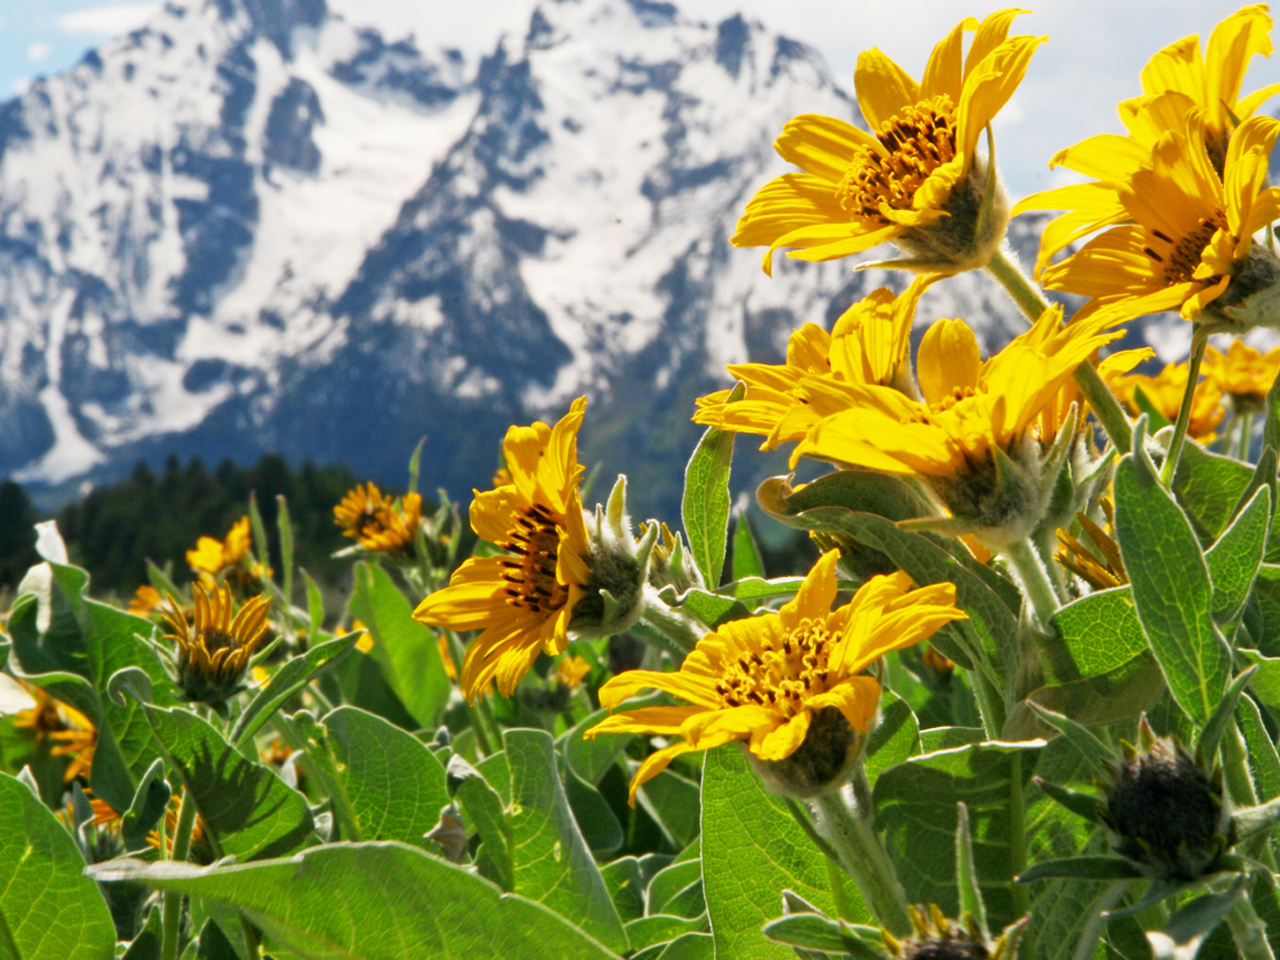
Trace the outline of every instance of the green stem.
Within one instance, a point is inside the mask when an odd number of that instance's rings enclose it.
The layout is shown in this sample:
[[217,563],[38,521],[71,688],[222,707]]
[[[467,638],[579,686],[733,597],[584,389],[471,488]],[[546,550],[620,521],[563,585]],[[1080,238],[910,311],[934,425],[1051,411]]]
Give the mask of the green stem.
[[905,893],[897,877],[893,863],[875,831],[869,785],[863,767],[856,764],[853,787],[855,802],[852,806],[846,801],[842,791],[825,791],[809,801],[814,809],[817,830],[835,850],[846,871],[853,877],[865,900],[881,925],[897,937],[909,936],[913,929],[907,909]]
[[1275,960],[1266,935],[1266,926],[1258,916],[1247,894],[1237,902],[1227,916],[1227,922],[1242,960]]
[[[177,960],[182,901],[182,893],[165,892],[162,905],[162,933],[161,960]],[[188,858],[191,837],[196,815],[195,804],[189,792],[184,789],[180,803],[170,859],[176,862],[184,862]]]
[[980,667],[968,673],[983,725],[990,740],[999,740],[1007,717],[1007,712],[1003,696],[993,683],[987,678],[985,673]]
[[1249,463],[1254,420],[1254,415],[1249,412],[1239,414],[1240,426],[1239,443],[1238,447],[1237,458]]
[[[1010,877],[1015,878],[1027,870],[1027,852],[1025,799],[1022,778],[1022,754],[1015,752],[1011,757],[1009,804]],[[1027,885],[1018,883],[1011,879],[1010,884],[1015,916],[1025,915],[1030,909],[1030,892]]]
[[1047,631],[1050,619],[1060,606],[1058,597],[1039,554],[1029,540],[1023,539],[1014,542],[1003,550],[1004,555],[1017,574],[1024,597],[1029,604],[1038,627]]
[[1195,394],[1201,364],[1207,345],[1207,337],[1197,331],[1194,335],[1188,373],[1187,383],[1167,456],[1161,470],[1160,476],[1161,482],[1165,487],[1171,487],[1184,444]]
[[[1085,361],[1076,368],[1075,378],[1081,393],[1114,446],[1122,453],[1130,452],[1132,432],[1128,419],[1115,397],[1099,376],[1091,361]],[[987,270],[1006,290],[1033,324],[1050,305],[1036,286],[1025,276],[1020,267],[1001,250],[997,248],[987,265]]]

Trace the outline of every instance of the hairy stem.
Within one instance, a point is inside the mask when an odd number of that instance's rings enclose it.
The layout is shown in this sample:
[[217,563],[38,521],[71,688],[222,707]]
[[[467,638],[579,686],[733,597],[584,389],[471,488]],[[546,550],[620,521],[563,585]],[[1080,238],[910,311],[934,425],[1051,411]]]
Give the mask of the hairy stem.
[[854,879],[865,900],[880,923],[895,936],[907,936],[913,930],[907,908],[905,894],[890,858],[874,828],[870,791],[863,768],[859,763],[854,774],[853,793],[854,803],[849,804],[843,791],[826,791],[809,801],[814,809],[817,830],[836,852],[844,868]]
[[1184,445],[1202,360],[1207,346],[1207,337],[1197,330],[1193,339],[1187,382],[1167,456],[1161,470],[1160,476],[1161,482],[1166,488],[1171,486]]
[[[162,931],[161,960],[176,960],[177,955],[183,894],[175,892],[165,892],[162,905]],[[188,791],[183,789],[171,852],[169,858],[177,863],[186,861],[189,854],[191,837],[196,815],[195,803]]]
[[1058,597],[1041,557],[1029,540],[1023,539],[1013,543],[1002,552],[1017,574],[1024,598],[1030,606],[1037,625],[1040,629],[1048,631],[1050,619],[1060,606]]
[[709,628],[698,619],[673,608],[657,598],[651,598],[646,590],[645,604],[640,618],[641,622],[660,634],[682,652],[686,654],[692,651],[701,637],[710,632]]

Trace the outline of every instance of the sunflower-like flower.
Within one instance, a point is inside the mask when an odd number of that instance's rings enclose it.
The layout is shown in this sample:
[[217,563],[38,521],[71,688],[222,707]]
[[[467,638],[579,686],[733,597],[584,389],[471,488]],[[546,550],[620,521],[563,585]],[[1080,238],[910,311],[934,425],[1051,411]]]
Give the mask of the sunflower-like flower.
[[1006,928],[993,943],[972,914],[968,914],[964,926],[948,918],[936,904],[926,906],[909,904],[907,908],[912,928],[912,935],[901,940],[882,929],[882,937],[890,956],[896,960],[1009,960],[1017,955],[1018,944],[1027,925],[1028,917]]
[[604,733],[641,733],[671,738],[673,742],[647,757],[631,781],[630,800],[634,805],[636,790],[685,752],[712,748],[731,741],[746,741],[761,773],[773,790],[797,797],[811,796],[841,781],[858,755],[878,707],[881,685],[864,671],[887,652],[925,640],[947,623],[967,616],[954,606],[955,586],[945,582],[910,591],[911,579],[904,573],[874,577],[861,587],[850,602],[832,611],[838,588],[835,569],[840,551],[834,549],[824,554],[807,575],[796,597],[777,612],[729,622],[701,639],[677,672],[630,670],[610,680],[598,691],[601,705],[613,709],[644,687],[665,691],[689,702],[688,706],[645,707],[612,716],[586,732],[588,738]]
[[271,570],[263,563],[254,561],[251,553],[252,539],[250,518],[246,515],[236,522],[228,533],[224,542],[204,535],[200,537],[195,548],[186,552],[186,559],[200,583],[209,589],[218,583],[230,583],[238,588],[246,588],[271,575]]
[[35,700],[34,706],[17,712],[13,719],[14,727],[32,731],[38,745],[47,739],[51,742],[50,756],[68,756],[70,760],[64,772],[64,781],[69,782],[82,775],[87,778],[90,774],[98,736],[96,727],[88,717],[73,707],[51,696],[42,689],[18,678],[19,685]]
[[[982,21],[966,18],[935,46],[920,84],[876,48],[861,53],[854,73],[858,105],[872,133],[830,116],[801,115],[788,122],[774,146],[780,156],[804,170],[773,179],[752,198],[731,242],[738,246],[768,246],[763,268],[770,273],[773,252],[782,247],[799,248],[788,256],[819,261],[849,256],[890,240],[912,256],[912,268],[948,273],[984,266],[1003,236],[1008,206],[990,168],[977,154],[979,136],[1019,86],[1035,49],[1044,38],[1007,35],[1018,10],[1005,8]],[[963,50],[965,32],[977,30],[966,57]]]
[[[1027,197],[1014,210],[1069,209],[1068,213],[1045,228],[1037,265],[1040,282],[1047,288],[1091,297],[1076,319],[1098,310],[1113,324],[1150,313],[1177,309],[1185,319],[1209,321],[1215,329],[1244,329],[1251,325],[1280,323],[1273,304],[1280,279],[1280,263],[1270,251],[1253,240],[1253,235],[1280,215],[1280,189],[1266,187],[1268,158],[1280,128],[1280,121],[1258,115],[1247,120],[1230,137],[1221,178],[1208,157],[1201,110],[1188,111],[1183,126],[1160,134],[1148,151],[1131,137],[1097,137],[1076,146],[1061,163],[1099,180]],[[1061,262],[1048,262],[1065,246],[1090,232],[1108,228]]]
[[1222,354],[1211,346],[1207,348],[1202,368],[1210,383],[1231,400],[1233,409],[1238,412],[1257,413],[1263,411],[1266,395],[1280,371],[1280,346],[1264,354],[1238,339],[1233,339],[1226,355]]
[[[1139,389],[1152,408],[1171,423],[1177,419],[1187,384],[1189,362],[1167,364],[1156,376],[1103,371],[1103,376],[1107,384],[1135,417],[1143,412],[1137,397]],[[1216,438],[1216,430],[1225,416],[1220,388],[1210,378],[1197,383],[1188,422],[1187,435],[1198,442],[1209,444]]]
[[974,332],[961,320],[940,320],[927,331],[918,350],[917,371],[922,401],[879,385],[837,383],[829,378],[809,378],[801,389],[820,418],[795,449],[792,462],[803,456],[924,479],[955,520],[956,532],[973,532],[991,550],[1025,537],[1042,518],[1048,491],[1040,475],[1042,457],[1056,441],[1039,421],[1080,363],[1119,332],[1101,330],[1096,322],[1061,324],[1061,310],[1056,307],[1047,310],[1029,330],[983,364]]
[[239,688],[253,654],[267,633],[270,599],[262,594],[250,599],[235,613],[230,588],[219,584],[208,591],[200,582],[192,584],[194,613],[190,622],[175,597],[168,597],[169,608],[163,615],[170,632],[164,636],[177,644],[177,682],[189,699],[219,706]]
[[899,296],[883,286],[850,307],[837,320],[830,334],[817,324],[807,323],[793,332],[788,342],[787,363],[780,365],[752,363],[727,366],[728,373],[747,387],[743,398],[729,403],[731,391],[720,391],[698,399],[694,422],[726,430],[765,435],[764,449],[800,439],[816,420],[808,403],[798,392],[799,384],[808,376],[830,376],[839,381],[903,386],[910,384],[909,341],[916,307],[922,293],[937,275],[921,275]]
[[[1144,94],[1150,97],[1172,92],[1184,97],[1187,107],[1201,109],[1207,150],[1218,170],[1222,169],[1228,141],[1233,130],[1253,115],[1263,102],[1280,90],[1280,84],[1269,85],[1242,97],[1240,93],[1249,60],[1255,55],[1270,56],[1274,51],[1270,35],[1272,19],[1265,3],[1243,7],[1220,22],[1214,29],[1202,54],[1198,36],[1191,35],[1162,48],[1148,62],[1140,75]],[[1141,102],[1129,101],[1121,104],[1121,114],[1139,112]]]
[[382,493],[372,481],[363,486],[357,484],[334,509],[335,521],[342,528],[344,536],[354,539],[365,549],[392,555],[412,555],[416,535],[421,522],[421,496],[414,492],[407,493],[399,500]]
[[592,581],[592,549],[581,504],[579,482],[583,469],[577,460],[577,434],[583,419],[586,399],[580,397],[554,428],[538,421],[527,427],[511,426],[502,445],[511,482],[484,493],[477,491],[470,510],[471,525],[479,537],[503,547],[507,555],[468,558],[451,577],[449,585],[422,600],[413,616],[423,623],[458,630],[483,630],[466,651],[462,667],[462,691],[470,701],[488,691],[496,678],[499,693],[508,697],[540,653],[559,654],[566,650],[576,608]]

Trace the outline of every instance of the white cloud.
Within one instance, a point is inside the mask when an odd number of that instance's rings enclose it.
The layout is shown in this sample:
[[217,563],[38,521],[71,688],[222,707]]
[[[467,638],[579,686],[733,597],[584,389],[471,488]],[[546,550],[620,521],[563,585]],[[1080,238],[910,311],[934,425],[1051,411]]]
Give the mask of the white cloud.
[[50,44],[41,41],[37,41],[30,44],[27,49],[27,59],[33,63],[39,63],[45,60],[52,54],[53,50]]
[[59,16],[56,21],[57,28],[66,33],[83,33],[110,36],[124,34],[143,26],[161,7],[161,3],[124,3],[75,11]]

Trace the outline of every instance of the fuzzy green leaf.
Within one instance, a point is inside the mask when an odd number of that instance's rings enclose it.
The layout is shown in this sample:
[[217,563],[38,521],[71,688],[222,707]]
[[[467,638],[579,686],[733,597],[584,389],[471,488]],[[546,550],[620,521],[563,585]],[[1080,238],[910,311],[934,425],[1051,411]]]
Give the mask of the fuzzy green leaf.
[[[791,817],[783,801],[767,793],[740,750],[731,745],[706,752],[704,763],[702,791],[702,844],[703,884],[717,955],[742,960],[793,960],[790,949],[765,939],[760,927],[778,916],[781,891],[790,888],[828,914],[836,913],[827,861]],[[845,887],[857,921],[873,922],[851,883]]]
[[1207,451],[1195,444],[1185,444],[1172,487],[1180,505],[1186,510],[1202,537],[1210,541],[1217,538],[1233,519],[1237,503],[1248,488],[1255,470],[1247,463]]
[[[735,433],[708,427],[686,466],[682,508],[682,520],[692,555],[707,587],[713,590],[720,584],[725,558],[730,510],[729,478],[733,454]],[[729,403],[739,399],[746,390],[739,384],[730,395]]]
[[412,607],[386,571],[375,562],[365,561],[357,564],[353,570],[354,588],[349,607],[353,616],[361,620],[369,630],[375,644],[370,654],[382,667],[388,682],[408,711],[423,729],[434,730],[450,695],[451,685],[444,668],[433,631],[412,619]]
[[616,956],[555,912],[518,895],[504,895],[497,887],[459,867],[414,848],[396,843],[339,844],[321,846],[292,858],[252,864],[207,868],[167,863],[150,865],[136,861],[114,861],[90,869],[102,880],[142,880],[155,887],[223,903],[239,909],[268,936],[304,960],[420,960],[424,957],[463,957],[472,960],[614,960]]
[[749,578],[765,578],[764,566],[751,524],[745,511],[737,513],[733,542],[732,571],[732,581],[739,581]]
[[1140,451],[1122,458],[1115,477],[1117,535],[1122,556],[1131,581],[1137,615],[1177,703],[1201,724],[1208,720],[1230,678],[1232,657],[1213,620],[1213,591],[1209,572],[1197,539],[1183,511],[1164,490],[1144,453]]
[[1224,626],[1239,615],[1251,591],[1265,554],[1269,533],[1271,513],[1271,491],[1267,486],[1261,486],[1225,532],[1205,555],[1213,586],[1213,613],[1218,624]]
[[12,776],[0,773],[0,956],[8,960],[110,960],[114,956],[115,930],[108,907],[94,882],[83,875],[84,861],[71,836],[27,786]]

